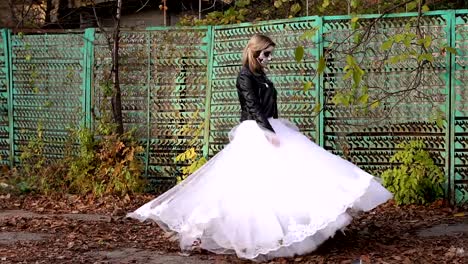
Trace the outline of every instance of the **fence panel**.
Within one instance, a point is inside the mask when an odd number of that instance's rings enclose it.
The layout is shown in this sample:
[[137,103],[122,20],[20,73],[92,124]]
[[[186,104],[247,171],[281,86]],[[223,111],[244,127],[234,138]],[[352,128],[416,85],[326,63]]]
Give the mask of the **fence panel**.
[[[421,19],[421,35],[430,36],[432,44],[429,52],[435,57],[432,66],[426,65],[421,76],[421,86],[416,90],[412,89],[417,60],[382,64],[385,60],[402,53],[405,48],[402,43],[395,43],[385,52],[380,46],[389,38],[403,32],[406,24],[417,14],[402,14],[387,16],[374,23],[376,15],[361,16],[357,25],[373,25],[363,45],[354,48],[350,17],[313,17],[212,27],[174,28],[159,27],[142,30],[123,30],[120,41],[120,72],[124,121],[125,130],[134,129],[140,142],[144,147],[145,173],[157,188],[166,189],[173,185],[181,164],[175,164],[174,157],[192,147],[200,154],[211,157],[222,149],[228,141],[227,133],[239,123],[240,109],[235,85],[241,62],[242,51],[250,37],[255,33],[268,34],[277,44],[268,74],[278,90],[280,116],[291,120],[310,138],[334,153],[343,156],[376,176],[391,166],[389,159],[397,150],[397,143],[417,139],[423,140],[435,158],[437,164],[445,170],[450,199],[457,203],[468,202],[467,105],[465,93],[468,80],[468,10],[428,12]],[[110,80],[111,60],[110,41],[104,33],[88,29],[85,33],[47,34],[12,34],[3,28],[0,38],[0,164],[16,164],[24,148],[41,134],[45,147],[45,155],[50,158],[62,157],[68,138],[68,128],[83,125],[96,127],[104,109],[110,110],[109,97],[112,86]],[[360,61],[366,74],[363,81],[368,88],[370,102],[377,97],[382,100],[371,113],[357,112],[355,108],[335,105],[331,100],[336,94],[350,88],[350,82],[342,79],[345,74],[346,56],[350,51]],[[323,74],[316,76],[319,58],[327,53],[328,61]],[[301,62],[295,61],[295,48],[304,46],[305,54]],[[439,48],[446,44],[454,46],[459,51],[456,55]],[[313,111],[316,106],[323,106],[325,110],[318,114]],[[441,123],[435,121],[437,114],[443,118]],[[303,87],[306,82],[314,83],[309,87]],[[418,29],[412,26],[411,31],[416,34]],[[395,96],[381,97],[393,92]]]
[[455,202],[459,204],[468,202],[468,12],[460,12],[456,14],[454,26],[454,42],[452,46],[456,47],[458,55],[454,56],[452,81],[453,107],[452,129],[454,136],[452,144],[452,163],[453,169],[451,175],[453,178],[453,185]]
[[10,99],[10,94],[11,84],[10,80],[11,78],[10,73],[11,75],[10,66],[11,68],[10,58],[9,53],[10,55],[10,31],[6,29],[2,29],[0,32],[0,108],[0,164],[5,165],[11,165],[11,160],[12,162],[10,151],[11,147],[10,140],[10,135],[11,135],[9,127],[10,117],[10,113],[11,113],[9,105]]
[[[327,65],[323,84],[326,103],[324,126],[325,148],[350,160],[365,170],[377,176],[391,166],[390,159],[397,150],[397,143],[419,139],[424,141],[428,150],[434,154],[435,162],[444,169],[448,178],[449,168],[448,156],[449,142],[448,116],[450,104],[449,98],[450,84],[450,53],[442,54],[437,48],[449,42],[450,30],[450,18],[445,14],[425,15],[421,20],[421,33],[432,37],[432,45],[429,51],[434,57],[433,67],[425,66],[421,76],[421,86],[416,90],[412,88],[416,77],[417,60],[406,60],[391,64],[383,64],[386,59],[405,53],[406,48],[403,43],[396,43],[386,52],[380,46],[390,37],[403,33],[405,26],[413,15],[403,15],[386,17],[377,22],[364,39],[364,45],[355,48],[351,28],[350,17],[324,18],[324,50],[333,45],[336,50],[330,54],[330,61]],[[346,60],[346,53],[351,51],[358,62],[364,62],[361,66],[366,74],[362,82],[368,87],[369,105],[376,99],[382,99],[372,113],[358,112],[357,107],[336,106],[331,100],[335,95],[351,87],[349,80],[344,80]],[[359,26],[369,26],[377,16],[359,19]],[[437,113],[441,114],[444,122],[439,124],[430,118]],[[416,29],[413,25],[409,30],[416,34]],[[394,93],[393,97],[388,95]]]
[[[276,21],[265,23],[215,27],[214,32],[213,67],[212,73],[211,108],[209,147],[208,154],[212,156],[222,149],[228,141],[227,133],[240,121],[240,109],[236,87],[236,79],[241,66],[242,51],[251,36],[255,33],[262,33],[271,37],[276,44],[273,61],[269,64],[268,75],[278,91],[279,115],[292,121],[311,139],[318,140],[318,120],[314,115],[313,110],[318,99],[318,82],[314,79],[319,53],[317,39],[320,27],[316,17],[284,21]],[[303,61],[299,63],[295,61],[294,52],[297,46],[302,46],[306,49]],[[311,37],[302,39],[304,32],[313,30],[315,27],[318,32]],[[308,90],[304,91],[305,82],[313,82],[317,84]]]
[[14,139],[14,158],[17,163],[20,156],[31,141],[39,140],[44,142],[44,155],[50,159],[54,159],[62,157],[69,139],[69,129],[78,127],[82,120],[84,112],[85,95],[83,86],[85,75],[85,61],[84,51],[85,41],[82,33],[70,33],[66,34],[17,34],[11,36],[12,54],[12,70],[13,86],[11,92],[13,116],[13,127]]

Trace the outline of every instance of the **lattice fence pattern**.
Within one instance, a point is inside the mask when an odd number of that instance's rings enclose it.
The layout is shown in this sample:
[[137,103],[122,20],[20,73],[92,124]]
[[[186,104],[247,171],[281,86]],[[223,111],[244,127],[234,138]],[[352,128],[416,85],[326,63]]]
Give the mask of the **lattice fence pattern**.
[[184,152],[190,147],[194,147],[200,155],[203,147],[203,138],[205,127],[205,105],[208,82],[208,66],[211,38],[211,33],[206,29],[177,29],[173,30],[159,29],[151,31],[151,75],[149,108],[150,112],[150,135],[148,173],[159,182],[170,184],[174,183],[174,175],[178,174],[178,167],[174,165],[174,160],[177,155]]
[[[219,151],[228,142],[227,135],[230,130],[239,123],[240,109],[236,87],[236,79],[241,66],[241,58],[243,49],[251,36],[255,33],[265,34],[271,37],[277,45],[274,52],[274,58],[269,67],[268,75],[278,91],[279,109],[279,116],[292,120],[307,135],[312,139],[317,139],[317,123],[313,113],[314,106],[317,101],[317,90],[313,88],[304,92],[304,83],[314,79],[318,57],[316,39],[300,39],[304,33],[318,27],[316,20],[311,18],[292,22],[279,22],[266,24],[242,26],[216,27],[214,33],[213,66],[209,147],[209,155],[212,156]],[[295,62],[294,49],[301,44],[306,50],[303,61],[299,63]]]
[[8,165],[10,156],[9,125],[9,91],[9,76],[10,72],[9,67],[10,67],[8,52],[9,54],[9,32],[6,30],[0,30],[0,163],[3,165]]
[[[279,116],[292,120],[308,137],[327,149],[350,160],[369,172],[377,176],[390,166],[389,159],[397,151],[396,144],[418,138],[424,140],[436,161],[446,174],[449,198],[456,203],[466,203],[468,199],[468,152],[467,141],[468,103],[465,97],[468,83],[468,10],[429,12],[421,20],[420,34],[431,37],[432,47],[439,47],[446,44],[456,48],[459,54],[433,48],[429,50],[434,58],[433,67],[426,66],[421,76],[421,85],[417,91],[410,89],[415,76],[416,62],[407,61],[382,66],[384,60],[405,52],[405,46],[397,43],[385,52],[380,47],[385,40],[402,32],[407,23],[416,14],[399,14],[386,17],[374,25],[362,46],[354,47],[349,17],[311,17],[224,26],[157,28],[123,31],[120,40],[120,75],[125,130],[133,129],[144,148],[145,174],[157,189],[163,190],[172,186],[182,164],[175,164],[175,157],[192,146],[199,153],[211,158],[228,143],[227,133],[239,123],[240,113],[236,88],[236,78],[241,66],[241,53],[253,33],[263,33],[269,36],[278,44],[268,74],[279,91]],[[45,155],[50,158],[62,157],[68,138],[68,128],[83,125],[96,128],[103,109],[109,106],[111,55],[109,41],[104,33],[94,29],[78,32],[41,34],[14,34],[2,28],[0,39],[0,164],[16,165],[24,147],[41,133],[45,144]],[[336,106],[331,100],[337,91],[348,90],[351,84],[343,80],[347,52],[352,52],[358,61],[367,62],[362,66],[366,74],[363,81],[369,91],[369,100],[382,99],[380,105],[371,113],[356,114],[357,109]],[[319,58],[324,54],[330,56],[323,74],[316,76]],[[305,47],[305,58],[299,63],[295,62],[294,50],[300,45]],[[362,16],[357,22],[361,25],[369,25],[376,16]],[[406,87],[409,92],[383,98],[382,97]],[[318,114],[313,111],[316,105],[324,106],[324,110]],[[312,88],[304,91],[304,82],[313,82]],[[303,33],[317,30],[304,40]],[[443,122],[435,122],[437,114],[442,116]],[[339,48],[330,54],[330,46]]]
[[[439,50],[429,50],[434,56],[434,69],[425,66],[422,76],[421,84],[417,90],[411,90],[416,79],[416,60],[410,60],[382,67],[384,60],[407,52],[403,43],[393,45],[389,51],[382,51],[381,44],[390,37],[402,33],[409,18],[405,17],[384,18],[377,23],[362,46],[355,47],[354,42],[347,40],[351,32],[349,19],[324,21],[324,29],[325,51],[330,44],[339,47],[336,52],[332,53],[324,75],[324,90],[326,102],[324,125],[325,148],[349,159],[367,171],[377,175],[390,167],[389,159],[397,150],[396,145],[403,141],[422,139],[433,154],[437,164],[448,171],[448,131],[446,121],[441,128],[431,117],[439,112],[448,113],[449,101],[449,53],[440,55]],[[377,99],[382,99],[377,109],[370,114],[358,114],[348,107],[335,105],[331,100],[337,91],[350,88],[350,84],[343,80],[346,52],[353,50],[357,61],[364,61],[363,68],[366,74],[363,82],[369,89],[370,103]],[[421,31],[423,35],[431,35],[433,43],[431,47],[438,47],[448,42],[449,35],[447,19],[443,16],[436,15],[421,18]],[[372,24],[373,19],[362,19],[359,24],[364,25]],[[400,91],[408,88],[409,92],[389,96],[389,93]],[[416,28],[412,27],[410,31],[416,34]]]
[[[205,126],[205,100],[208,77],[207,71],[209,47],[211,38],[207,29],[174,30],[159,28],[151,30],[123,32],[120,41],[120,70],[124,126],[126,130],[135,129],[136,134],[145,148],[146,172],[148,176],[158,188],[167,188],[174,183],[174,176],[180,172],[174,162],[175,157],[190,147],[195,147],[202,155],[203,137]],[[105,89],[111,89],[108,82],[112,62],[108,41],[105,34],[101,33],[96,35],[94,73],[95,77],[94,92],[94,112],[103,109],[110,109],[109,101],[110,97],[106,96]],[[193,144],[189,145],[193,137],[197,138]]]
[[44,154],[49,158],[57,158],[62,157],[69,135],[69,128],[78,128],[82,119],[84,96],[83,84],[84,54],[84,38],[82,34],[33,34],[27,35],[18,34],[11,37],[13,70],[12,74],[14,85],[12,91],[13,123],[15,160],[17,161],[23,150],[30,141],[41,137],[45,143]]
[[468,14],[460,14],[456,16],[455,35],[454,46],[457,48],[458,54],[455,58],[454,73],[454,110],[451,112],[454,114],[453,123],[454,138],[453,147],[453,175],[454,192],[457,203],[468,202],[468,88]]

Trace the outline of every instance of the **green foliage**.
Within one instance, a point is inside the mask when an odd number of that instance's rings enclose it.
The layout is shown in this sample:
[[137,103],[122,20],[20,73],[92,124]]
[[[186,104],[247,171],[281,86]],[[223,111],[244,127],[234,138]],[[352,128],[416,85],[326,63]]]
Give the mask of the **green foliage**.
[[326,66],[326,62],[324,57],[322,57],[324,56],[320,57],[317,69],[317,73],[320,74],[322,74],[324,71]]
[[439,167],[435,164],[428,151],[424,150],[425,146],[424,142],[420,140],[414,140],[416,141],[404,142],[397,146],[403,149],[399,151],[389,160],[394,164],[392,168],[385,171],[382,175],[383,185],[394,194],[394,198],[397,204],[425,204],[433,201],[439,198],[443,197],[443,190],[442,185],[444,181],[444,175]]
[[38,122],[37,130],[36,131],[36,135],[28,142],[27,146],[23,148],[20,157],[20,161],[24,164],[23,169],[26,174],[32,176],[37,176],[38,172],[42,169],[45,163],[46,159],[44,155],[44,149],[45,143],[43,137],[43,131],[42,122]]
[[[82,127],[74,132],[74,140],[79,143],[79,152],[70,159],[70,165],[67,178],[70,183],[69,187],[69,191],[73,193],[77,193],[82,195],[91,194],[98,197],[106,194],[122,195],[143,191],[145,181],[142,175],[144,169],[144,165],[140,155],[145,150],[136,140],[133,135],[135,131],[129,131],[120,135],[116,131],[116,124],[112,121],[110,100],[102,100],[100,107],[101,111],[99,117],[95,117],[96,123],[96,128],[94,131],[86,127]],[[108,96],[111,91],[112,84],[108,81],[101,84],[101,91]]]
[[429,35],[425,35],[421,37],[414,33],[410,29],[412,24],[408,23],[405,28],[405,32],[388,37],[382,44],[380,48],[383,51],[389,53],[392,48],[396,45],[402,45],[399,52],[389,58],[385,63],[389,65],[400,63],[405,61],[414,60],[420,63],[425,61],[430,62],[434,62],[434,58],[431,52],[427,51],[432,47],[432,37]]
[[312,40],[312,38],[318,33],[316,32],[320,29],[318,27],[314,27],[314,28],[304,31],[304,33],[300,36],[300,40]]
[[76,132],[77,137],[80,143],[80,150],[79,154],[71,159],[69,172],[67,178],[70,183],[70,192],[84,195],[89,194],[96,196],[101,196],[107,194],[112,194],[123,195],[130,193],[138,192],[143,190],[144,182],[142,177],[143,163],[138,156],[145,150],[134,139],[131,132],[125,133],[121,136],[115,133],[104,135],[101,138],[97,139],[92,131],[86,128],[82,128]]
[[[20,148],[21,153],[19,160],[21,165],[17,170],[13,170],[12,174],[9,177],[9,183],[17,188],[17,190],[22,193],[28,193],[30,192],[48,194],[64,189],[68,183],[64,177],[67,171],[66,162],[61,162],[52,160],[46,157],[44,153],[47,142],[44,140],[43,131],[43,126],[41,121],[39,121],[35,135],[31,138],[26,146]],[[72,147],[72,144],[69,140],[65,145],[65,153],[68,153]]]
[[446,119],[445,114],[442,110],[438,109],[434,111],[433,112],[431,118],[430,116],[430,121],[435,123],[440,129],[444,128],[444,126]]
[[[196,149],[196,144],[199,136],[203,133],[204,129],[203,123],[197,126],[193,126],[193,121],[183,125],[180,132],[188,135],[192,135],[192,139],[187,144],[188,147],[186,151],[176,156],[174,160],[176,164],[181,164],[180,170],[181,174],[177,176],[177,182],[179,183],[187,177],[192,174],[207,162],[206,158],[198,153]],[[191,120],[195,120],[199,116],[199,112],[197,110],[193,115]]]
[[199,19],[196,17],[187,15],[181,18],[177,25],[184,26],[212,25],[221,25],[237,23],[243,22],[247,19],[244,17],[251,12],[246,6],[250,4],[250,0],[245,0],[241,1],[237,1],[235,5],[231,7],[224,11],[216,11],[208,13],[204,19]]
[[295,53],[295,58],[297,62],[299,62],[303,59],[304,55],[304,47],[302,46],[298,46],[297,48],[296,46]]
[[[134,138],[132,130],[119,136],[116,132],[116,125],[112,120],[110,111],[111,107],[109,100],[104,100],[100,106],[100,116],[96,118],[96,129],[94,130],[84,127],[77,129],[70,129],[64,147],[64,154],[62,158],[47,156],[45,149],[51,142],[45,141],[43,123],[38,121],[36,134],[28,141],[27,145],[21,148],[20,163],[17,170],[12,170],[8,178],[10,185],[14,185],[19,192],[33,192],[47,194],[58,192],[66,192],[87,195],[101,196],[106,194],[119,195],[141,191],[145,182],[142,177],[143,165],[140,155],[144,150]],[[44,77],[40,75],[34,66],[30,71],[29,85],[35,93],[39,91],[37,81],[41,81]],[[101,84],[102,91],[106,98],[112,95],[112,82],[106,81]],[[66,74],[66,80],[63,85],[71,84],[74,76],[73,69],[69,68]],[[53,101],[46,101],[43,107],[53,107]],[[34,59],[28,54],[26,60]]]
[[332,102],[336,105],[343,105],[347,107],[352,106],[358,106],[365,110],[366,110],[369,105],[369,96],[368,87],[362,83],[365,73],[356,60],[353,55],[346,55],[346,64],[344,67],[344,76],[342,77],[344,81],[351,80],[351,85],[350,89],[345,90],[337,92],[332,99]]
[[[441,45],[433,40],[430,34],[425,34],[421,27],[420,20],[416,17],[409,19],[402,31],[394,35],[384,35],[373,29],[379,25],[378,20],[383,18],[369,19],[361,18],[358,14],[363,12],[362,1],[349,1],[350,7],[354,12],[349,21],[350,35],[341,42],[332,41],[328,45],[326,52],[318,58],[315,78],[325,74],[328,59],[336,60],[345,57],[346,63],[343,67],[343,75],[339,76],[343,84],[340,89],[335,90],[331,100],[332,104],[349,108],[353,115],[362,116],[380,116],[384,114],[391,115],[379,107],[383,105],[390,110],[394,109],[393,105],[403,101],[401,98],[425,92],[417,90],[421,83],[422,75],[427,74],[427,70],[431,68],[437,54],[434,50],[439,49],[442,56],[447,52],[456,54],[456,49],[445,44]],[[375,72],[386,72],[388,68],[400,67],[400,64],[416,64],[414,72],[414,80],[407,86],[395,91],[382,87],[377,87],[373,84],[371,92],[369,88],[371,75]],[[294,54],[294,59],[299,63],[306,57],[304,44],[300,43],[296,48]],[[419,0],[409,2],[409,8],[413,7],[422,12],[426,12],[430,9]],[[433,119],[439,126],[443,126],[443,120],[438,110],[434,108]],[[381,43],[379,52],[368,45],[369,41],[373,41],[376,35]],[[334,1],[323,0],[320,8],[324,9],[333,8]],[[400,12],[398,5],[405,6],[403,2],[393,1],[389,7],[393,7],[392,12]],[[303,33],[301,40],[307,39],[313,41],[312,35],[317,31]],[[381,57],[381,60],[369,61],[362,56],[367,53],[371,56]],[[311,80],[304,81],[303,89],[306,93],[311,87]],[[435,43],[440,46],[435,48]]]
[[398,0],[374,1],[350,0],[352,1],[338,1],[322,0],[319,5],[314,5],[311,7],[313,14],[339,15],[350,14],[363,14],[382,13],[388,10],[392,13],[413,12],[418,12],[420,6],[422,14],[429,11],[429,10],[466,8],[467,4],[463,4],[459,1],[450,1],[446,0],[438,1],[428,1],[416,0],[412,1]]
[[295,17],[301,15],[305,5],[305,1],[299,0],[273,0],[269,1],[255,0],[239,0],[233,2],[235,3],[226,10],[218,11],[214,11],[207,14],[205,18],[199,19],[195,16],[191,16],[187,15],[180,19],[178,25],[183,26],[206,25],[222,25],[239,23],[249,21],[255,21]]
[[308,91],[313,87],[314,83],[309,81],[304,83],[304,89],[303,87],[304,92],[307,92]]
[[[86,128],[81,128],[70,133],[64,157],[60,159],[51,159],[44,154],[46,143],[43,138],[42,127],[39,125],[37,135],[29,141],[27,146],[22,149],[18,171],[9,177],[9,183],[22,193],[34,192],[48,195],[55,192],[65,192],[86,195],[90,194],[96,197],[109,194],[122,196],[126,194],[142,191],[145,182],[142,177],[143,163],[138,155],[143,152],[143,148],[133,139],[130,132],[120,136],[114,133],[97,137],[94,132]],[[80,143],[76,147],[76,142]]]

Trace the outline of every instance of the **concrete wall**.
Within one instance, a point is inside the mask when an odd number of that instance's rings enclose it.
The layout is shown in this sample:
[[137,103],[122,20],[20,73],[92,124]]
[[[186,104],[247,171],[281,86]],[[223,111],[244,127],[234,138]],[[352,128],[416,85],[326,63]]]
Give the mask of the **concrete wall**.
[[[121,18],[121,28],[144,28],[154,26],[164,26],[164,17],[162,11],[158,10],[152,11],[143,11],[133,14],[123,15]],[[167,21],[167,26],[175,25],[178,21],[179,17],[178,15],[172,15],[168,14]],[[108,27],[112,27],[113,23],[113,19],[103,19],[102,22],[103,26]]]
[[[150,11],[142,11],[138,13],[123,16],[121,21],[122,27],[138,27],[159,26],[164,26],[164,16],[162,11],[158,10],[152,10]],[[175,16],[168,14],[167,21],[167,26],[173,25],[177,22]]]
[[[164,26],[164,21],[163,12],[158,9],[154,9],[156,10],[140,11],[141,12],[125,15],[123,15],[121,19],[121,26],[124,28],[144,28],[152,26]],[[12,18],[10,10],[9,1],[7,0],[0,0],[0,28],[9,27],[14,27],[15,25]],[[167,26],[175,25],[178,21],[182,14],[170,14],[169,12],[167,19]],[[108,18],[109,19],[103,19],[102,22],[103,26],[107,27],[111,27],[114,23],[112,19]]]

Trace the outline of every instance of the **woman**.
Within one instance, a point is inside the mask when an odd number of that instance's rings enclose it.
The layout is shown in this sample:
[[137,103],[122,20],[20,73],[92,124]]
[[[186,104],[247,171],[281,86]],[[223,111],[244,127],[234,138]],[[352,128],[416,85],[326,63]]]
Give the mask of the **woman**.
[[296,126],[284,119],[278,119],[277,94],[273,84],[265,75],[265,68],[271,60],[275,44],[270,38],[257,34],[250,39],[243,53],[242,68],[237,79],[237,88],[241,109],[241,123],[231,131],[229,144],[201,168],[180,184],[128,215],[139,220],[153,219],[165,230],[176,234],[184,251],[199,247],[217,253],[236,253],[239,257],[254,260],[265,260],[277,257],[286,257],[312,252],[323,242],[350,223],[350,211],[367,211],[387,201],[393,196],[370,175],[349,162],[326,151],[301,134]]

